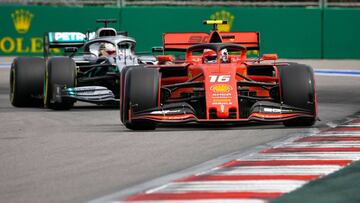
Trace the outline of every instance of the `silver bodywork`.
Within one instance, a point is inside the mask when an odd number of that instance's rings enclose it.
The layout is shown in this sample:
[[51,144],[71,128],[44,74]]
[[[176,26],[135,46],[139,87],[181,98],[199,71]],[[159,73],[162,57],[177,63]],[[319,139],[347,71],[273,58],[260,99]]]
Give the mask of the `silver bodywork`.
[[121,35],[116,35],[118,36],[113,36],[101,37],[91,40],[85,43],[83,47],[84,51],[84,54],[80,56],[74,56],[73,58],[76,63],[89,63],[96,60],[100,58],[99,53],[99,47],[101,43],[110,43],[115,46],[116,54],[112,57],[107,58],[110,63],[117,66],[120,72],[125,66],[132,65],[139,65],[139,58],[135,54],[134,49],[135,51],[136,41],[132,38]]

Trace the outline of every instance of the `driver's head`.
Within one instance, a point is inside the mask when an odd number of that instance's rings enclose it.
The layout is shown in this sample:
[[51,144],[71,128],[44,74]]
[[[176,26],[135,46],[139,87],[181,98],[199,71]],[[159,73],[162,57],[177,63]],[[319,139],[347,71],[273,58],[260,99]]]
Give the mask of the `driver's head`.
[[224,63],[228,63],[229,61],[228,53],[227,49],[223,49],[220,51],[221,55],[221,62]]
[[99,50],[100,54],[100,56],[108,57],[111,56],[115,56],[116,54],[116,50],[114,45],[110,43],[102,43],[100,46]]
[[203,54],[202,59],[203,63],[216,63],[217,57],[217,55],[215,51],[214,50],[206,49],[203,52]]

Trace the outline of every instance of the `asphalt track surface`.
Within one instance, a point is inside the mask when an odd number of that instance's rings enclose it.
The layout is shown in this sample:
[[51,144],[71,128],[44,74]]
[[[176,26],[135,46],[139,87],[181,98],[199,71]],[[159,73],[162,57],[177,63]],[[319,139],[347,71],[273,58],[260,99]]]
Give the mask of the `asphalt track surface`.
[[[156,131],[136,132],[130,131],[120,124],[119,111],[115,109],[99,108],[88,104],[80,103],[73,109],[69,111],[54,111],[46,109],[26,108],[15,108],[11,106],[8,95],[9,89],[8,81],[9,75],[9,69],[0,69],[0,202],[24,203],[33,202],[83,202],[125,189],[162,176],[180,171],[207,161],[233,152],[245,150],[297,133],[308,131],[308,128],[284,128],[281,124],[269,125],[245,125],[234,127],[198,127],[194,126],[180,127],[160,127]],[[360,110],[360,76],[324,76],[318,75],[316,79],[319,104],[319,112],[321,120],[313,128],[325,128],[335,122],[355,113]],[[303,60],[317,69],[342,69],[360,70],[360,61],[323,61]]]

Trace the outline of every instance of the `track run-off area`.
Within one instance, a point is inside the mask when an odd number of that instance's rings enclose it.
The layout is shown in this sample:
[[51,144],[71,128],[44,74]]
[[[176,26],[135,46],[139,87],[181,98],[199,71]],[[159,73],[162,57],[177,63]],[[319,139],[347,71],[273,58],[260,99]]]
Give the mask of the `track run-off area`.
[[310,181],[334,172],[360,158],[359,119],[356,113],[360,111],[360,61],[346,60],[292,60],[311,65],[315,71],[320,120],[311,128],[286,128],[280,123],[268,125],[255,124],[225,127],[184,126],[160,127],[154,131],[135,132],[127,130],[120,122],[119,110],[78,103],[71,111],[55,111],[47,109],[29,108],[13,108],[9,101],[9,61],[0,58],[0,202],[24,203],[31,202],[131,202],[156,202],[160,199],[171,202],[190,202],[195,199],[200,202],[264,202],[300,187]]

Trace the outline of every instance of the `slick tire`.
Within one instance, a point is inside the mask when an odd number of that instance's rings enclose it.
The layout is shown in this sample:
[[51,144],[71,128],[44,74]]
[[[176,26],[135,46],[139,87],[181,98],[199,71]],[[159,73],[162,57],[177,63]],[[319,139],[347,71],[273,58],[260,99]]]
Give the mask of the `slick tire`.
[[156,124],[152,122],[146,120],[140,121],[141,120],[133,121],[135,120],[130,121],[129,116],[130,112],[136,113],[147,109],[154,108],[158,106],[159,87],[160,75],[157,69],[153,68],[147,68],[139,67],[137,68],[130,68],[125,75],[123,101],[123,109],[122,113],[123,119],[123,123],[128,129],[137,130],[153,130],[156,128]]
[[123,100],[124,96],[124,92],[125,90],[123,88],[125,84],[125,80],[126,74],[129,70],[136,68],[144,68],[144,66],[143,65],[139,65],[137,66],[127,66],[122,69],[120,75],[120,116],[121,122],[124,122],[124,116],[123,112],[125,111],[124,108],[124,104]]
[[75,63],[71,58],[67,57],[55,57],[49,59],[47,63],[45,78],[44,93],[44,102],[45,106],[51,109],[58,110],[67,110],[73,107],[74,101],[70,99],[66,98],[61,98],[61,101],[55,100],[54,94],[56,90],[56,86],[69,88],[71,87],[75,87],[76,79],[76,67]]
[[42,98],[43,100],[43,84],[45,73],[45,62],[43,58],[31,57],[16,57],[11,65],[10,76],[10,100],[12,105],[16,107],[42,107],[43,105]]
[[297,118],[285,121],[282,123],[286,126],[311,126],[315,123],[316,119],[316,98],[315,87],[314,74],[312,68],[309,66],[301,64],[292,63],[288,66],[284,66],[279,68],[281,90],[282,94],[282,102],[287,105],[306,110],[308,112],[314,116],[310,117]]

